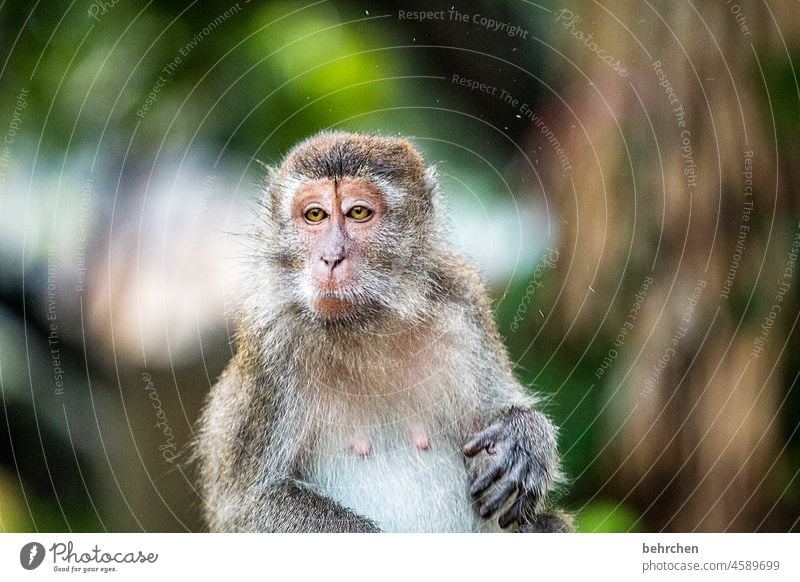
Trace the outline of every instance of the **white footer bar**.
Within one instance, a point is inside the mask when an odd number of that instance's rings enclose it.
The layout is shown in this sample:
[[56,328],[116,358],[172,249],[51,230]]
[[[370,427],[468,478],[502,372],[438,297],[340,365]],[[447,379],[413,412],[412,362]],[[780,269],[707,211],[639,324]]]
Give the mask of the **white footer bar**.
[[526,580],[571,579],[580,576],[584,579],[641,580],[800,580],[800,534],[568,534],[380,535],[172,534],[0,534],[0,580],[182,580],[276,580],[417,581]]

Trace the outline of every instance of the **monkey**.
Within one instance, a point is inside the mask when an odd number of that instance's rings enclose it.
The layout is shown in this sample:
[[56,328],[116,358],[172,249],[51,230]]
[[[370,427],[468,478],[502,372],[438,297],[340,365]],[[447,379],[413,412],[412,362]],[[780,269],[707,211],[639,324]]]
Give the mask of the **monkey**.
[[427,166],[420,152],[406,138],[334,131],[320,133],[296,145],[277,168],[268,168],[247,264],[245,291],[236,315],[235,354],[212,389],[200,418],[196,446],[200,491],[211,531],[286,532],[570,532],[570,517],[549,507],[548,494],[560,478],[556,428],[515,377],[478,270],[447,243],[448,219],[434,166]]

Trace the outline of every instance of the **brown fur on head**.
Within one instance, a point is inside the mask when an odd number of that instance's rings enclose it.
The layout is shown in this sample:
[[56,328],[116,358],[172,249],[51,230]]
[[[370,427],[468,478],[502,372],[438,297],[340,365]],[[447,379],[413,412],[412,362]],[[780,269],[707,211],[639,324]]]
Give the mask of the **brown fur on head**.
[[271,172],[265,198],[266,215],[260,229],[264,261],[259,264],[263,277],[256,276],[255,281],[271,278],[272,289],[290,310],[322,325],[334,325],[337,321],[362,322],[392,315],[407,319],[419,318],[427,296],[435,291],[437,252],[442,239],[434,171],[426,169],[423,158],[408,140],[383,136],[330,132],[311,137],[291,150],[279,168]]
[[282,169],[291,174],[296,174],[311,179],[319,179],[326,178],[336,180],[346,177],[362,177],[368,179],[381,178],[389,180],[403,188],[409,193],[424,197],[429,193],[424,190],[433,184],[425,184],[425,166],[423,158],[410,142],[406,139],[367,134],[354,134],[342,132],[326,132],[317,135],[295,146],[286,157]]

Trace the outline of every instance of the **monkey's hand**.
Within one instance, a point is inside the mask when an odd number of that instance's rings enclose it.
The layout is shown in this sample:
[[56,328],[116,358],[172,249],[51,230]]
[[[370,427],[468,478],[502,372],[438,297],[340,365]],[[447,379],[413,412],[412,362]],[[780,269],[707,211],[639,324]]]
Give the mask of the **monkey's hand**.
[[469,439],[462,452],[468,457],[474,457],[484,450],[486,454],[486,469],[477,476],[470,489],[471,495],[477,499],[482,497],[479,512],[482,518],[488,519],[513,499],[513,503],[503,512],[497,523],[504,529],[516,521],[522,521],[523,513],[537,510],[551,485],[557,462],[555,429],[548,419],[539,412],[512,406],[486,428]]

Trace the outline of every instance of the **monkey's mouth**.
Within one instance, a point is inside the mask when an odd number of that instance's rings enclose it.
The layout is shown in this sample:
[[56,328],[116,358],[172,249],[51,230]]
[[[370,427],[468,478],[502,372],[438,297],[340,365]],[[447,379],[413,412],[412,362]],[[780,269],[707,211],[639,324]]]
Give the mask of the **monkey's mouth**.
[[358,294],[348,290],[338,289],[319,291],[314,298],[312,303],[315,311],[320,315],[326,318],[337,318],[342,317],[352,312],[355,308],[359,300]]

